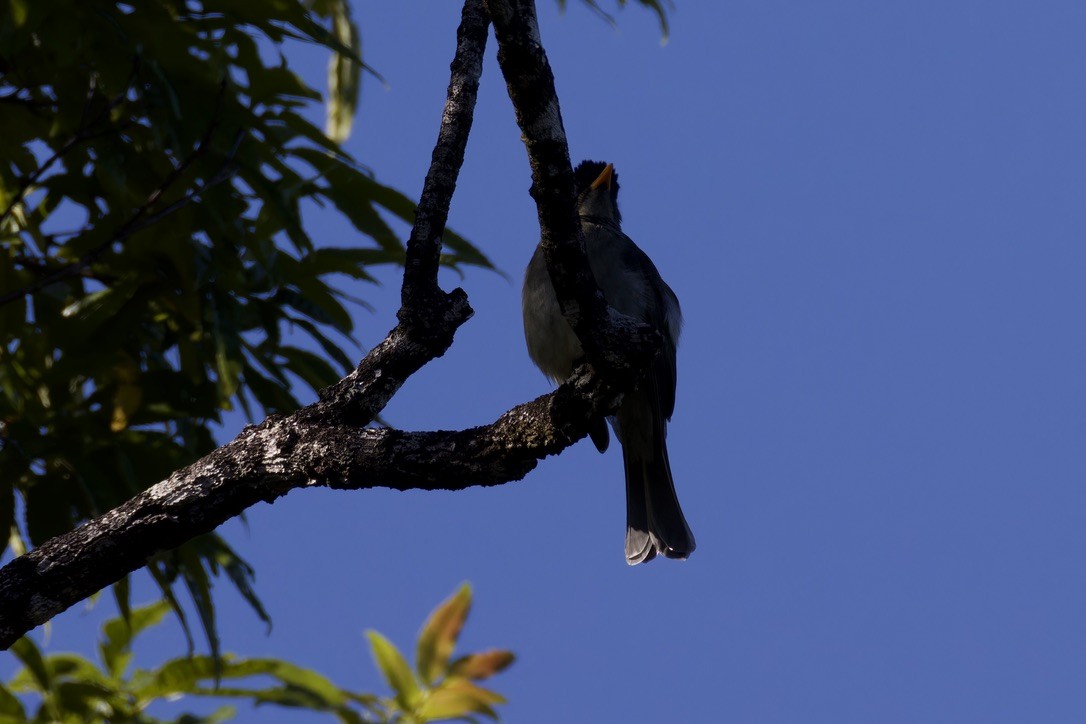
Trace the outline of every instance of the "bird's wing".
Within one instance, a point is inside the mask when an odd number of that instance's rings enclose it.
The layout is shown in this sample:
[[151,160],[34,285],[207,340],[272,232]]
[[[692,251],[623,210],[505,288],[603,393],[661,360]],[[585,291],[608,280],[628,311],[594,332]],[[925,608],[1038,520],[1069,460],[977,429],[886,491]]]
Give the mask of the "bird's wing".
[[645,305],[647,311],[639,316],[661,333],[664,338],[664,348],[654,362],[652,373],[661,409],[669,421],[674,411],[677,380],[677,347],[682,325],[682,313],[677,297],[671,288],[662,278],[653,262],[629,237],[624,237],[628,244],[624,253],[631,257],[626,268],[637,268],[643,270],[646,293],[652,295],[651,304]]

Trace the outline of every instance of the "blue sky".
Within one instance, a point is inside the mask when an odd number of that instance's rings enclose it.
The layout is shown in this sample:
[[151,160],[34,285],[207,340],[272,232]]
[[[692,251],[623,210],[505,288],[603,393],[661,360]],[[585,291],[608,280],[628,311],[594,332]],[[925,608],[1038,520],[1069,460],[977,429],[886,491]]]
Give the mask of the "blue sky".
[[[679,390],[669,443],[676,485],[700,547],[689,561],[625,566],[622,467],[617,449],[601,457],[587,441],[545,462],[523,483],[458,493],[300,491],[224,527],[228,537],[256,566],[258,589],[276,623],[270,635],[225,584],[218,587],[224,647],[240,654],[280,656],[317,669],[350,688],[382,690],[361,631],[375,627],[408,649],[423,617],[462,580],[471,581],[477,597],[463,646],[512,648],[520,660],[493,685],[508,697],[507,721],[948,722],[1086,721],[1086,485],[1086,338],[1083,333],[1086,208],[1086,5],[1079,2],[680,1],[664,48],[651,14],[630,7],[613,30],[573,2],[565,16],[541,0],[542,32],[554,68],[572,155],[613,161],[621,176],[624,229],[649,253],[682,302],[687,322],[679,353]],[[483,248],[515,281],[479,270],[443,281],[466,288],[476,312],[449,353],[414,377],[385,411],[392,424],[409,429],[459,428],[489,422],[510,407],[550,389],[526,357],[520,324],[519,282],[538,235],[528,167],[490,42],[473,134],[449,224]],[[446,88],[459,3],[356,3],[367,60],[388,79],[388,90],[367,78],[351,150],[385,181],[417,196],[430,156]],[[384,288],[352,288],[378,308],[358,311],[359,343],[369,348],[393,326],[399,278],[387,272]],[[72,609],[53,623],[50,650],[89,648],[108,602],[94,610]],[[138,658],[148,665],[183,650],[176,630],[151,635]],[[356,238],[341,219],[312,213],[314,237],[341,246]],[[295,55],[313,82],[323,83],[325,57],[303,49]],[[306,721],[310,718],[243,708],[238,721]]]

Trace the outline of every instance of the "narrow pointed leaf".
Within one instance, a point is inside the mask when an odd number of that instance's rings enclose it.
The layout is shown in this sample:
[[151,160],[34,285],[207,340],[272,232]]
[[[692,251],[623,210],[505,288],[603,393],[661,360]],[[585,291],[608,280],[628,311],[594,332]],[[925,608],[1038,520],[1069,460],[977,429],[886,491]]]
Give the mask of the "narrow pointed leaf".
[[300,378],[316,391],[320,390],[337,382],[340,376],[330,364],[320,357],[310,352],[291,346],[282,346],[279,351],[286,361],[286,367]]
[[515,656],[511,651],[494,649],[461,657],[452,663],[449,668],[449,676],[456,676],[476,680],[482,680],[490,677],[505,669],[514,662]]
[[9,689],[0,684],[0,720],[5,721],[19,722],[26,721],[26,714],[24,709],[18,698],[15,697]]
[[464,582],[459,590],[435,609],[424,624],[419,636],[416,658],[419,675],[424,683],[431,684],[445,673],[448,662],[470,608],[472,594],[470,585]]
[[52,685],[52,681],[45,663],[40,651],[31,639],[25,636],[14,643],[11,647],[11,651],[27,669],[42,692],[50,691]]
[[[359,95],[359,89],[362,66],[346,54],[335,52],[330,61],[328,79],[329,94],[327,109],[327,123],[326,132],[329,138],[339,143],[346,140],[350,132]],[[361,54],[361,44],[359,31],[349,16],[349,6],[345,2],[333,4],[333,33],[339,42]]]
[[123,620],[130,623],[132,614],[130,584],[130,576],[125,576],[111,587],[119,613],[119,617]]
[[496,720],[498,716],[491,705],[504,703],[505,699],[499,695],[462,679],[450,679],[434,690],[430,694],[418,709],[418,716],[425,721],[465,717],[471,714],[480,714]]
[[395,695],[396,700],[405,711],[409,711],[413,709],[421,697],[420,687],[410,667],[398,649],[387,639],[378,632],[370,630],[365,633],[369,639],[375,661]]
[[107,621],[102,627],[103,638],[99,645],[99,653],[110,674],[115,677],[123,676],[131,659],[131,641],[141,632],[159,623],[170,609],[170,604],[166,601],[159,601],[153,604],[133,610],[127,620],[122,616]]
[[163,564],[159,561],[153,561],[146,567],[181,626],[188,650],[190,654],[194,651],[194,641],[187,617],[174,592],[169,578],[162,568]]

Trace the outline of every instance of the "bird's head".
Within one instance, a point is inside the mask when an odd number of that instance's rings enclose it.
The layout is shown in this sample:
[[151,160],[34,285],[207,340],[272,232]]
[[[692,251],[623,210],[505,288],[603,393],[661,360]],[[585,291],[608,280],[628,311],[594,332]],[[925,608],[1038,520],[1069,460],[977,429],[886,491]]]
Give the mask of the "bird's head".
[[622,220],[617,201],[619,187],[617,175],[610,163],[586,160],[580,163],[574,171],[578,210],[580,216],[592,216],[612,220],[617,224]]

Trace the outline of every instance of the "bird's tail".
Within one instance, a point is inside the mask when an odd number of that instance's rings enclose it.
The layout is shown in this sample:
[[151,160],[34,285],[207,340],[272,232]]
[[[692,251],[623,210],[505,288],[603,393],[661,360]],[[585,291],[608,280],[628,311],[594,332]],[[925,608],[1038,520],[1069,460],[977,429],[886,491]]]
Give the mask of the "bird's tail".
[[650,560],[658,553],[668,558],[685,559],[693,552],[696,546],[694,537],[686,521],[677,498],[667,454],[664,424],[662,420],[653,420],[650,445],[623,444],[623,454],[626,482],[627,512],[627,529],[625,547],[627,561],[631,566]]

